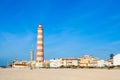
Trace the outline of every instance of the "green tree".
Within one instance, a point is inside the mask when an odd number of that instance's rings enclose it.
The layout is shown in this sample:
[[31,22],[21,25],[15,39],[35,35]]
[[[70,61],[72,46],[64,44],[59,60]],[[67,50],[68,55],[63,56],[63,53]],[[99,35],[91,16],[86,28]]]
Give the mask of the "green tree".
[[110,59],[113,59],[114,55],[114,54],[111,53],[110,55]]

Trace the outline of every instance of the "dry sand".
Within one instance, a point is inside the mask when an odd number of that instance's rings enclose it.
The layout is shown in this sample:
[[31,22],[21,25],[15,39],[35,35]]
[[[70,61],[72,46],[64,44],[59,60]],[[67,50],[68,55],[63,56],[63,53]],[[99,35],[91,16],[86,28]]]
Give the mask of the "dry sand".
[[116,69],[110,69],[112,70],[104,69],[32,69],[34,70],[26,69],[0,69],[0,80],[120,80],[120,70]]

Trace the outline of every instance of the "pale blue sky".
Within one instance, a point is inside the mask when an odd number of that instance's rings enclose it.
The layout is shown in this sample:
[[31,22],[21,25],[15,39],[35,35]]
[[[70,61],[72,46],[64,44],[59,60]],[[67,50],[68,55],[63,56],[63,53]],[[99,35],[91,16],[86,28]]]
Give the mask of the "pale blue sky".
[[43,24],[44,32],[44,51],[45,59],[58,58],[72,57],[76,58],[85,55],[90,55],[101,58],[102,59],[106,59],[108,58],[110,53],[116,54],[120,52],[120,37],[119,33],[120,27],[120,4],[119,6],[120,1],[118,0],[0,0],[0,53],[0,65],[5,65],[8,61],[13,60],[16,58],[20,60],[29,60],[29,52],[30,50],[34,50],[36,57],[36,50],[37,30],[38,24]]

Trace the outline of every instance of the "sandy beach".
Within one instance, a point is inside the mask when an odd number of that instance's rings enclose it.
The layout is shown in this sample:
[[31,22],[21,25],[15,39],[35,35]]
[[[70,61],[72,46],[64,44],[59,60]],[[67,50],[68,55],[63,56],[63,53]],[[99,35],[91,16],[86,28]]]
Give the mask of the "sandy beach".
[[112,70],[104,69],[32,69],[34,70],[26,69],[0,69],[0,80],[120,80],[120,70],[116,69],[110,69]]

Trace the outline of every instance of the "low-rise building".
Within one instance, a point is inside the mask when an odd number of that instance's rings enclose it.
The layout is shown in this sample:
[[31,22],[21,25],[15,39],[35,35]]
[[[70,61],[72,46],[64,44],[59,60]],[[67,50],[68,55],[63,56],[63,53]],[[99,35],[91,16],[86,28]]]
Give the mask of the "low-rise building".
[[110,67],[113,66],[113,59],[107,59],[109,60],[105,60],[105,65],[106,67]]
[[28,61],[17,61],[13,63],[12,66],[14,68],[28,68],[29,66]]
[[78,66],[78,59],[74,58],[63,58],[62,60],[62,64],[65,68],[66,67]]
[[62,59],[61,58],[59,59],[51,59],[50,62],[50,67],[53,68],[57,68],[62,66]]
[[43,68],[44,66],[44,62],[39,63],[41,62],[36,62],[35,66],[37,67],[35,68]]
[[120,54],[118,54],[114,56],[113,59],[113,65],[116,66],[120,66]]
[[99,68],[105,67],[105,60],[98,60],[97,63],[97,67],[101,67]]
[[78,66],[78,59],[72,58],[60,58],[56,59],[51,59],[50,62],[50,67],[58,68],[59,67],[69,67]]
[[79,67],[96,67],[97,65],[97,63],[98,59],[92,56],[86,55],[82,57],[80,57],[78,58],[79,62],[79,64],[78,62]]

